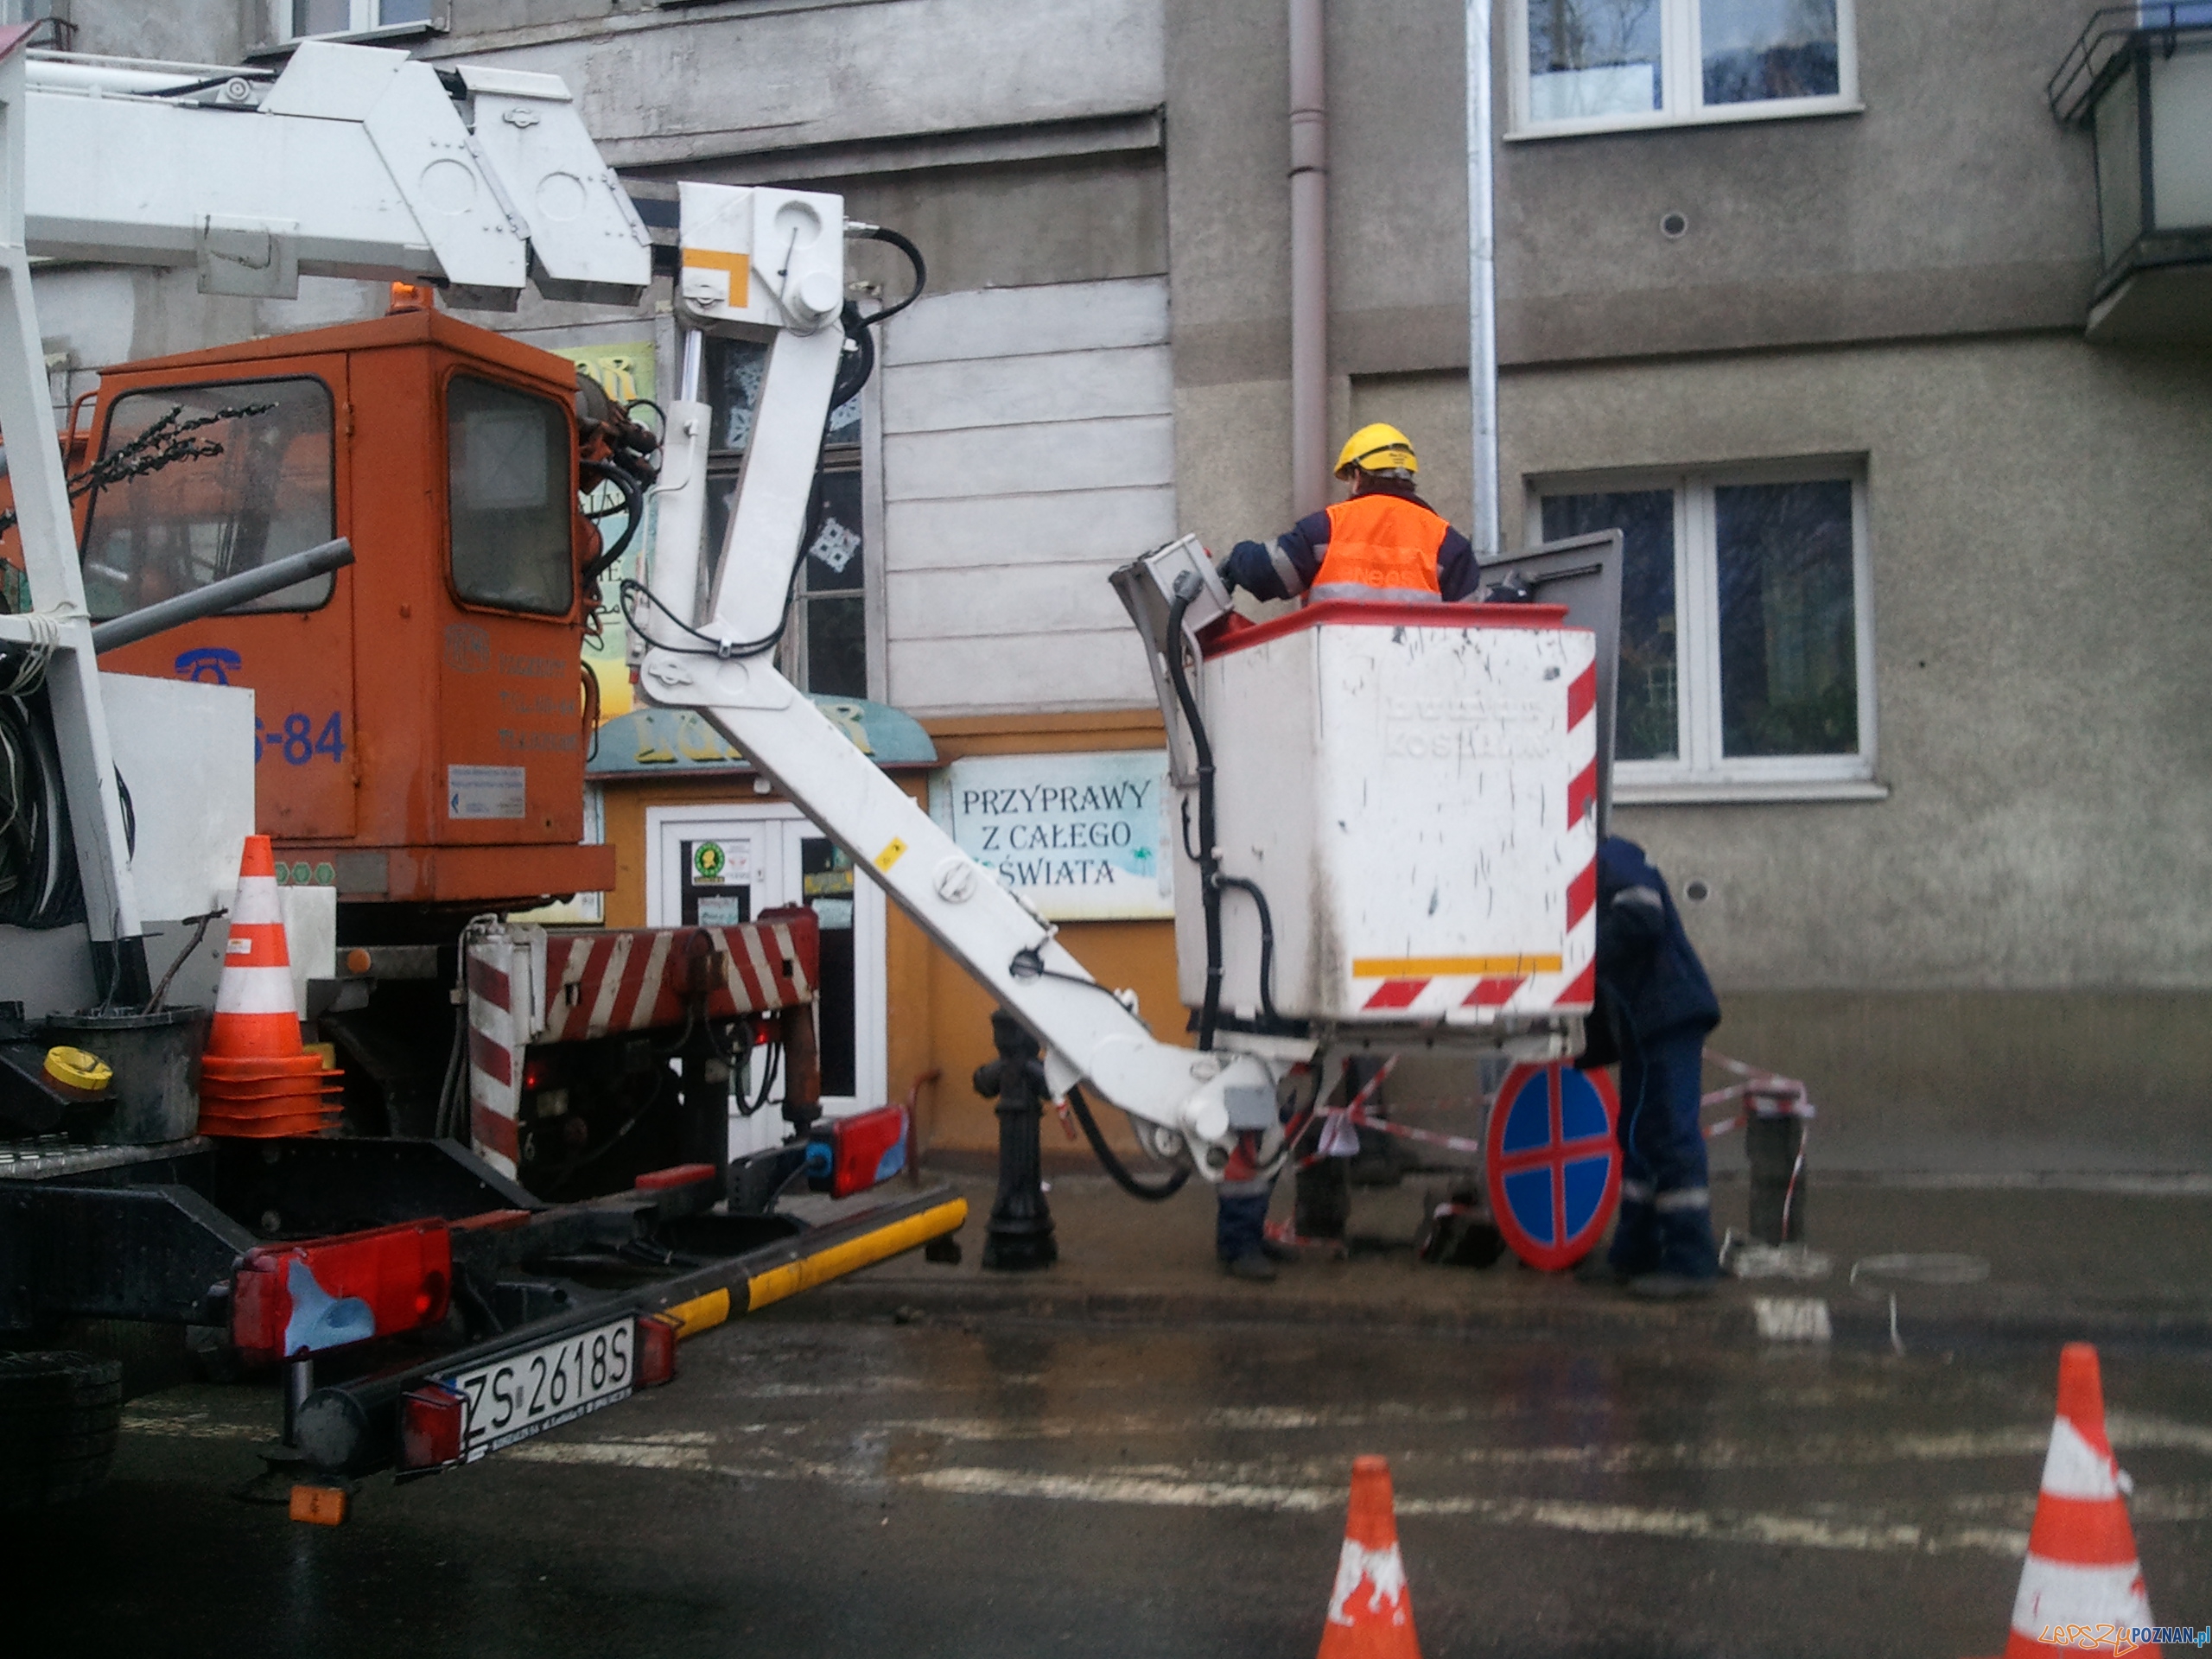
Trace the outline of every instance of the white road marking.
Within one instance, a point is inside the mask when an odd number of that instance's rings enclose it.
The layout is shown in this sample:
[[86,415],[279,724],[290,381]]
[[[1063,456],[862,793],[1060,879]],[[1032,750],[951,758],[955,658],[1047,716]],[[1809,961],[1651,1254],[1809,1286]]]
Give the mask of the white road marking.
[[[1401,1497],[1395,1506],[1399,1517],[1463,1516],[1494,1524],[1531,1526],[1594,1535],[1622,1535],[1859,1551],[1936,1553],[1969,1548],[2017,1558],[2026,1549],[2026,1533],[1985,1527],[1936,1531],[1905,1523],[1848,1524],[1815,1517],[1718,1510],[1688,1510],[1549,1499]],[[1070,1476],[983,1468],[952,1468],[899,1477],[899,1484],[957,1495],[1192,1508],[1236,1508],[1279,1512],[1326,1512],[1341,1509],[1346,1499],[1341,1486],[1289,1486],[1170,1479],[1123,1475]]]

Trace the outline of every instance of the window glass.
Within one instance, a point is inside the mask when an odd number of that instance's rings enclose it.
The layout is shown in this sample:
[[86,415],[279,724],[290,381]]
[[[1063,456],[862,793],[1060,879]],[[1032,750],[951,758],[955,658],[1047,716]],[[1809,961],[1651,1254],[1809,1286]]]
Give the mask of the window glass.
[[1850,753],[1859,747],[1851,485],[1843,480],[1775,485],[1719,486],[1713,491],[1719,601],[1723,751],[1729,756]]
[[825,471],[821,479],[822,510],[820,525],[810,541],[802,564],[799,600],[804,621],[804,684],[810,692],[858,697],[868,695],[860,472],[855,469]]
[[1661,106],[1661,0],[1528,0],[1532,119],[1541,122],[1652,111]]
[[[332,398],[320,379],[298,378],[162,389],[126,394],[113,404],[102,446],[102,469],[124,474],[98,488],[92,499],[82,557],[86,601],[94,617],[116,617],[329,541],[335,536]],[[311,610],[329,600],[334,578],[327,573],[237,607],[242,611]]]
[[709,448],[717,451],[741,451],[749,446],[766,364],[767,346],[755,341],[709,337],[705,344],[703,372],[705,397],[713,412]]
[[1675,760],[1679,746],[1677,632],[1675,609],[1675,493],[1670,489],[1545,497],[1541,502],[1543,536],[1548,540],[1618,529],[1624,534],[1621,627],[1615,752],[1620,760]]
[[1699,9],[1701,35],[1703,102],[1708,105],[1836,95],[1840,86],[1835,0],[1702,0]]
[[352,0],[291,0],[292,33],[296,35],[343,32],[353,29]]
[[377,25],[388,27],[400,24],[426,22],[432,20],[433,0],[381,0],[375,9]]
[[449,501],[453,577],[455,592],[467,601],[520,611],[556,615],[569,610],[574,594],[572,442],[564,407],[542,397],[473,377],[455,376],[447,391]]

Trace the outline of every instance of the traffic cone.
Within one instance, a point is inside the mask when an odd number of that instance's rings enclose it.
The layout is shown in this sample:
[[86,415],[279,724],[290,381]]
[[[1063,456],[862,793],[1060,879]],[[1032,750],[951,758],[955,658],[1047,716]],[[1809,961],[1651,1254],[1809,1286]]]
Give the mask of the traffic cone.
[[2158,1656],[2157,1645],[2134,1641],[2133,1631],[2152,1622],[2122,1492],[2127,1486],[2107,1439],[2099,1363],[2094,1346],[2075,1342],[2062,1350],[2056,1414],[2004,1659],[2105,1649],[2118,1653]]
[[250,1138],[272,1138],[317,1133],[336,1114],[322,1102],[340,1075],[302,1047],[270,840],[259,835],[246,836],[215,1008],[202,1058],[200,1131],[205,1135]]
[[1318,1659],[1420,1659],[1407,1582],[1395,1529],[1391,1478],[1387,1460],[1376,1455],[1355,1459],[1344,1539]]

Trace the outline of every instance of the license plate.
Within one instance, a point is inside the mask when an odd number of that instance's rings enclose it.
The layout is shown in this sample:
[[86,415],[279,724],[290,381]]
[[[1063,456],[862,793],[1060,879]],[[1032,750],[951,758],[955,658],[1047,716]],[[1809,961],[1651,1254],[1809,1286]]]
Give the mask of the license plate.
[[626,1316],[598,1328],[439,1379],[467,1400],[462,1459],[470,1461],[628,1397],[633,1388],[634,1319]]

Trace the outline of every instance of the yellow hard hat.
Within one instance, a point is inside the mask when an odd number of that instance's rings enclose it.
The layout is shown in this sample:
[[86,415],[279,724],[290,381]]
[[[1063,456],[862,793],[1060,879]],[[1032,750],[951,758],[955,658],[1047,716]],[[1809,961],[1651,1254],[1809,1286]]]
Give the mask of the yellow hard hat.
[[1418,461],[1409,440],[1397,428],[1380,422],[1363,427],[1348,440],[1340,453],[1334,475],[1340,480],[1348,478],[1354,469],[1372,473],[1402,470],[1410,474],[1418,472]]

